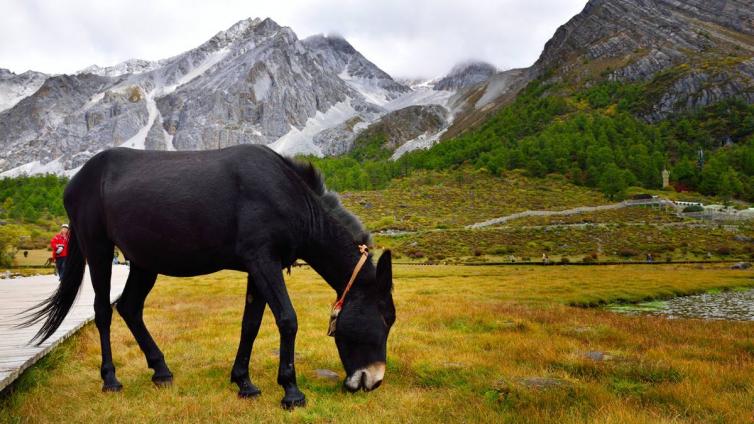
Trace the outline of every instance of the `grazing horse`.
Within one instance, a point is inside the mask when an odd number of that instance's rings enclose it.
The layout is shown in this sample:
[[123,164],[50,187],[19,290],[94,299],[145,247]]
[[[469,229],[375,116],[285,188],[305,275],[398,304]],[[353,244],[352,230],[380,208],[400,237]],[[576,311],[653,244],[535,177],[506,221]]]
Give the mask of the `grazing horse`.
[[[101,341],[103,391],[118,391],[123,387],[116,377],[110,342],[111,307],[110,302],[111,261],[115,245],[132,263],[124,291],[116,307],[145,355],[148,367],[154,370],[152,381],[158,385],[170,385],[173,377],[162,354],[145,325],[142,317],[145,299],[159,274],[174,276],[198,276],[226,269],[248,272],[248,278],[240,341],[229,379],[238,385],[240,397],[251,397],[262,393],[251,381],[249,373],[250,354],[267,304],[273,313],[280,334],[280,358],[277,382],[284,388],[283,408],[305,405],[305,396],[297,387],[294,358],[297,318],[281,273],[299,257],[308,263],[334,290],[343,303],[333,327],[336,346],[347,376],[343,385],[350,391],[377,389],[383,379],[386,360],[386,339],[396,316],[392,296],[392,268],[390,251],[383,252],[375,268],[361,245],[368,245],[371,237],[356,218],[342,207],[336,194],[326,190],[321,176],[311,164],[292,161],[263,146],[243,145],[212,151],[180,152],[141,151],[117,147],[95,155],[79,171],[65,189],[64,204],[70,220],[71,231],[67,270],[55,294],[31,310],[26,325],[45,320],[35,338],[43,342],[58,328],[74,302],[88,262],[95,295],[95,321]],[[345,288],[353,273],[352,289]]]

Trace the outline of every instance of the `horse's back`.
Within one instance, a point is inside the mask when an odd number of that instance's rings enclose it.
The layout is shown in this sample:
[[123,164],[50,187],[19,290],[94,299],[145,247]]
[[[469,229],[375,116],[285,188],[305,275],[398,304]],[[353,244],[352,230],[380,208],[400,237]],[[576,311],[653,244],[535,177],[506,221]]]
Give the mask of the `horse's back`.
[[189,152],[166,152],[113,149],[101,153],[92,158],[73,179],[67,192],[76,194],[67,197],[66,208],[89,208],[91,216],[92,204],[98,204],[101,216],[93,219],[102,221],[102,230],[133,261],[166,274],[191,274],[208,272],[225,267],[237,268],[236,257],[240,225],[252,226],[254,235],[262,240],[276,237],[272,232],[286,224],[286,215],[299,210],[291,193],[296,191],[281,158],[269,149],[259,146],[239,146],[221,150]]

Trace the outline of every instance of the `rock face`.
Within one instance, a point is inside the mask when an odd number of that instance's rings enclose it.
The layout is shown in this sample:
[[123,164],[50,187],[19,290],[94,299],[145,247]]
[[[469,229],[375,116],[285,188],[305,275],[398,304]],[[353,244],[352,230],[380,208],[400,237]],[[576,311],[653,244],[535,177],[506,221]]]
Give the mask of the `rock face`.
[[662,76],[662,89],[645,116],[650,121],[660,120],[675,112],[699,108],[730,98],[738,98],[754,104],[754,58],[754,5],[748,0],[641,0],[591,0],[581,13],[559,28],[534,66],[535,73],[538,77],[554,71],[556,78],[578,84],[604,76],[612,80],[629,82],[646,81]]
[[219,33],[200,46],[174,57],[157,61],[131,60],[109,67],[91,66],[74,75],[47,76],[34,73],[18,75],[5,71],[0,72],[0,87],[14,87],[0,93],[0,99],[12,106],[0,114],[0,171],[9,176],[24,172],[73,172],[90,157],[102,149],[118,146],[164,150],[202,150],[250,143],[265,144],[285,154],[339,154],[347,151],[356,136],[372,122],[392,111],[413,104],[444,104],[451,94],[417,96],[414,90],[396,81],[360,54],[343,38],[335,36],[314,36],[300,41],[290,28],[280,26],[270,19],[246,19]]
[[369,101],[379,105],[383,105],[411,91],[409,87],[396,81],[389,75],[370,62],[350,45],[346,40],[339,36],[330,36],[316,35],[303,40],[303,44],[309,48],[326,70],[336,74],[350,86],[365,95]]
[[437,105],[419,105],[408,107],[391,112],[383,116],[360,133],[354,144],[358,144],[361,140],[367,140],[375,136],[384,137],[383,147],[391,151],[395,151],[407,143],[412,143],[408,146],[412,150],[419,148],[427,148],[431,146],[432,142],[421,145],[415,145],[420,137],[422,141],[427,140],[437,140],[436,136],[447,127],[447,111],[444,107]]
[[47,78],[47,75],[38,72],[28,71],[21,74],[16,74],[6,69],[0,68],[0,112],[8,109],[14,106],[21,100],[38,90]]

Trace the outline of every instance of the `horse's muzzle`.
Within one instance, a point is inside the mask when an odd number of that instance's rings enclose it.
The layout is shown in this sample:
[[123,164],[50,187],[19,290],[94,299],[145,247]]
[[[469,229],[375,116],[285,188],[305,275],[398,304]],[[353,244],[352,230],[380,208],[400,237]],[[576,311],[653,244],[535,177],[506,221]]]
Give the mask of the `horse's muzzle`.
[[364,368],[359,369],[351,375],[347,377],[344,383],[345,388],[351,392],[355,392],[359,390],[370,391],[378,388],[381,384],[384,377],[385,369],[385,362],[376,362]]

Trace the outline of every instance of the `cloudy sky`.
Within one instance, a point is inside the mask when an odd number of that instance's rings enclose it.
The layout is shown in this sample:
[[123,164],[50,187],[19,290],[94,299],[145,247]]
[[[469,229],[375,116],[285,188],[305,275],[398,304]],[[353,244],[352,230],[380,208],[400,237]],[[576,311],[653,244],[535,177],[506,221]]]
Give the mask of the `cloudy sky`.
[[235,0],[214,1],[176,0],[46,0],[0,0],[0,66],[19,73],[31,69],[49,73],[71,73],[93,64],[111,65],[130,58],[155,59],[165,58],[195,47],[239,20],[249,17],[270,17],[280,24],[291,27],[300,38],[319,33],[337,33],[349,40],[357,50],[393,76],[412,77],[432,77],[447,72],[455,63],[470,59],[486,60],[502,69],[527,66],[535,61],[544,45],[556,29],[584,7],[586,0],[294,0],[279,1]]

